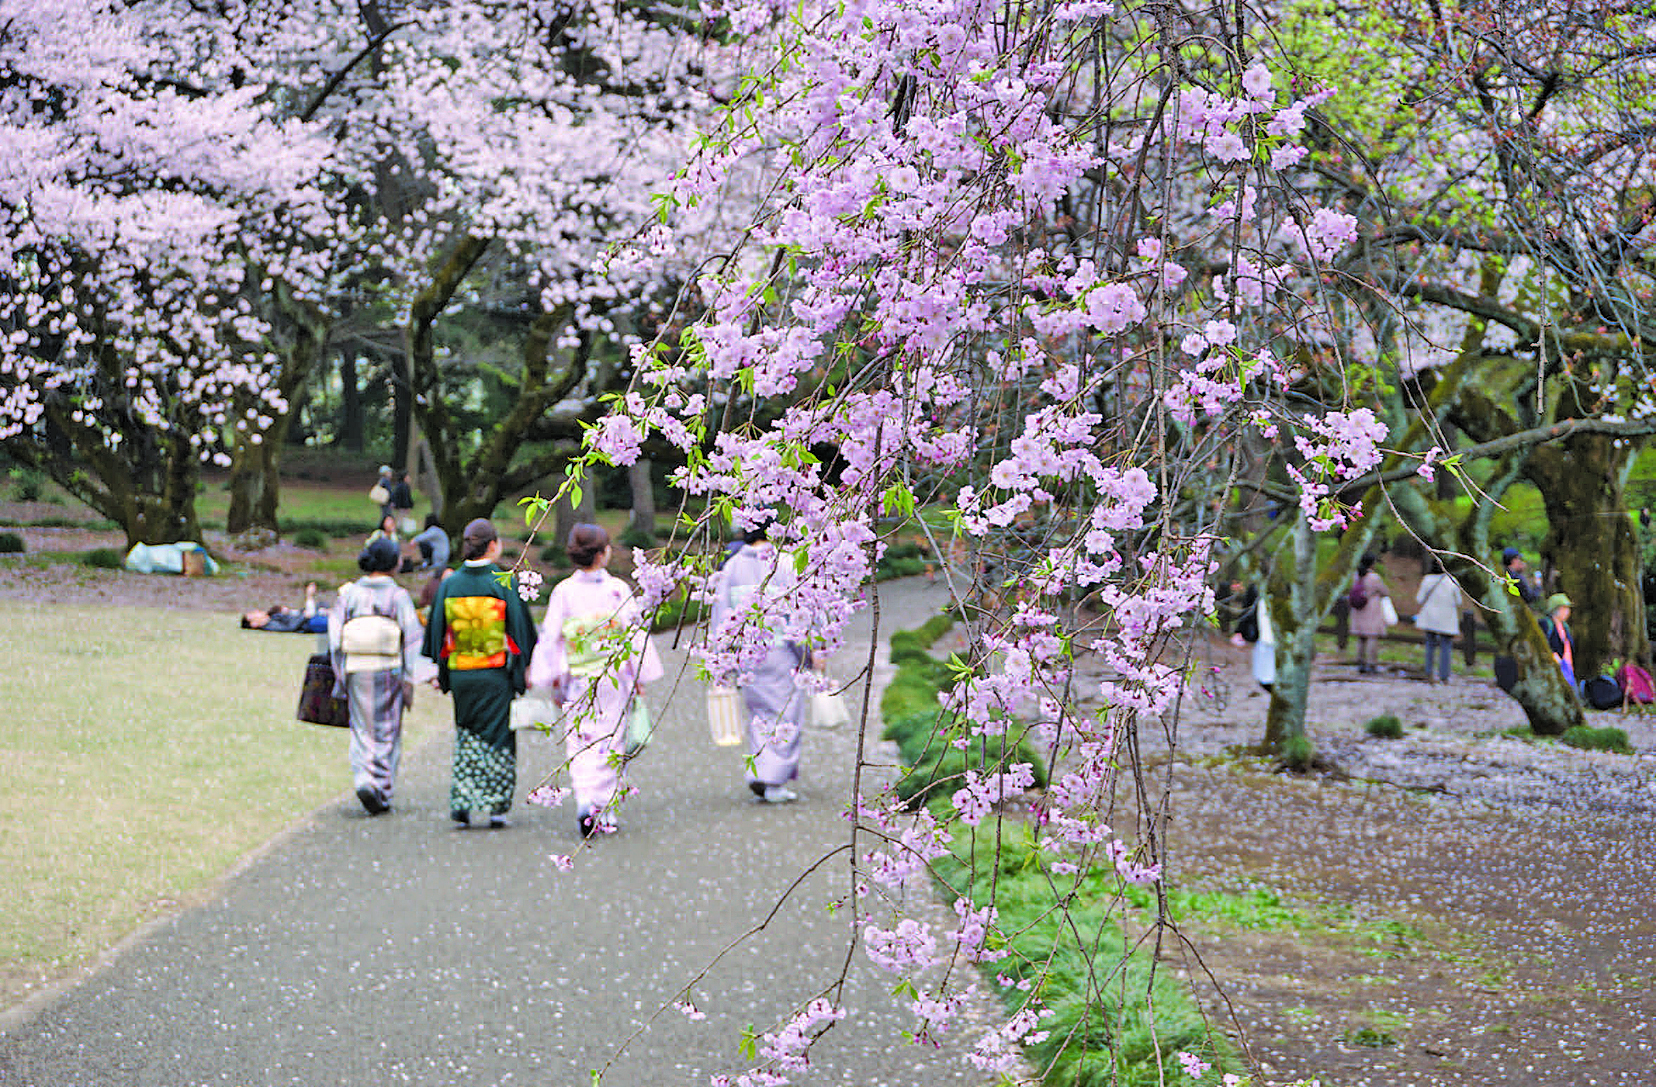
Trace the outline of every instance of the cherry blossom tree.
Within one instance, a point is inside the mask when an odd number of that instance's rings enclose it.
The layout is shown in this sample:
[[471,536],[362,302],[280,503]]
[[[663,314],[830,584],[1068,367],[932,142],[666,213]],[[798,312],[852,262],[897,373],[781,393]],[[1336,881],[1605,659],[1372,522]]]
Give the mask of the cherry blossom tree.
[[216,74],[193,50],[195,42],[170,34],[164,7],[91,0],[0,5],[0,123],[8,148],[0,184],[7,243],[0,269],[8,288],[0,297],[0,438],[14,457],[48,471],[73,494],[123,526],[130,540],[155,542],[197,536],[193,497],[202,459],[219,456],[221,433],[285,410],[268,370],[277,360],[254,297],[262,274],[308,274],[291,243],[295,236],[317,232],[324,202],[314,183],[318,149],[308,128],[278,118],[257,83],[228,73],[222,86],[202,85]]
[[[785,590],[758,594],[700,647],[701,666],[716,680],[739,678],[779,637],[837,648],[895,526],[933,532],[919,506],[946,502],[949,531],[973,559],[950,571],[971,632],[952,693],[939,708],[937,744],[996,737],[1032,739],[1055,764],[1033,833],[1064,874],[1054,898],[1098,868],[1129,884],[1160,881],[1162,820],[1151,810],[1141,834],[1116,832],[1105,820],[1112,798],[1133,773],[1133,737],[1142,720],[1177,712],[1182,675],[1169,641],[1198,629],[1210,609],[1215,527],[1174,516],[1214,459],[1228,458],[1242,427],[1277,440],[1289,422],[1299,428],[1294,501],[1305,523],[1328,527],[1346,520],[1340,489],[1385,455],[1372,414],[1321,405],[1310,420],[1289,411],[1299,350],[1320,350],[1332,321],[1319,277],[1358,235],[1354,216],[1313,202],[1283,175],[1304,157],[1308,115],[1331,91],[1291,83],[1257,60],[1253,23],[1238,26],[1235,4],[863,3],[778,9],[759,2],[708,9],[752,43],[775,42],[775,59],[748,75],[723,124],[673,182],[662,212],[669,227],[758,172],[764,196],[739,247],[704,268],[692,287],[707,309],[674,336],[637,348],[638,380],[589,437],[590,459],[630,465],[648,441],[671,441],[688,459],[676,481],[705,505],[702,533],[777,519],[769,533],[798,571]],[[948,812],[911,816],[872,783],[850,801],[849,933],[881,968],[910,973],[947,961],[987,961],[1000,941],[994,902],[954,901],[958,925],[940,927],[901,904],[935,858],[1032,779],[1027,763],[963,774]],[[803,1065],[802,1052],[841,1012],[833,991],[766,1036],[768,1064],[715,1082],[780,1084]],[[916,985],[917,1034],[949,1030],[972,980],[953,973],[939,986]],[[1042,1001],[1033,995],[1007,1026],[984,1036],[975,1058],[987,1070],[1041,1033]],[[641,563],[636,576],[653,602],[708,574],[690,554]],[[1108,704],[1097,716],[1075,708],[1082,683]],[[1080,679],[1079,657],[1101,664],[1105,679]],[[637,248],[616,258],[649,263]]]

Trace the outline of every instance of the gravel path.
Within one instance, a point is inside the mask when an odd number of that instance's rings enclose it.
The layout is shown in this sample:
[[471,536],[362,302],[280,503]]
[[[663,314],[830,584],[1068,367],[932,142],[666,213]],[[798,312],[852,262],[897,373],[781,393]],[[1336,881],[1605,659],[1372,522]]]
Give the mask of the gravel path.
[[[843,805],[858,737],[851,728],[810,734],[801,802],[780,808],[755,802],[742,782],[740,756],[708,742],[699,686],[688,681],[664,712],[657,740],[636,766],[637,797],[624,808],[622,831],[577,854],[573,871],[558,872],[549,855],[577,852],[572,810],[519,806],[506,830],[454,830],[446,818],[448,743],[437,740],[408,755],[395,813],[369,820],[350,796],[323,809],[226,885],[216,899],[157,928],[96,976],[0,1035],[0,1083],[22,1087],[181,1085],[585,1084],[592,1069],[610,1065],[605,1083],[706,1083],[708,1074],[745,1067],[737,1048],[743,1027],[768,1028],[804,998],[835,983],[847,961],[847,924],[826,906],[847,891]],[[984,1082],[954,1051],[900,1042],[913,1017],[860,955],[851,958],[845,1003],[854,1011],[812,1051],[813,1082],[862,1086]],[[946,602],[942,592],[913,582],[883,592],[884,628],[914,625]],[[651,1023],[651,1016],[734,941],[764,923],[763,931],[734,948],[694,988],[693,1000],[707,1018],[695,1022],[671,1009]],[[533,739],[520,764],[520,798],[556,760],[545,739]],[[768,913],[801,870],[830,858],[794,889],[766,924]],[[847,672],[869,652],[866,630],[841,660]],[[617,1044],[647,1026],[622,1052]]]

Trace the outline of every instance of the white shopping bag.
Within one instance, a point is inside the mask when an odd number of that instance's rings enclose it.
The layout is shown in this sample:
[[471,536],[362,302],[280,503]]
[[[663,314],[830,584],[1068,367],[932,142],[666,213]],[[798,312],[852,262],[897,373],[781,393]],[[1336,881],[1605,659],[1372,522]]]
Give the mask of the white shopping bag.
[[509,727],[514,731],[532,731],[555,730],[561,721],[561,710],[552,700],[548,690],[541,688],[533,688],[511,703]]
[[742,743],[743,733],[741,716],[743,700],[738,689],[731,687],[713,686],[707,690],[707,708],[710,730],[713,742],[720,746],[732,746]]

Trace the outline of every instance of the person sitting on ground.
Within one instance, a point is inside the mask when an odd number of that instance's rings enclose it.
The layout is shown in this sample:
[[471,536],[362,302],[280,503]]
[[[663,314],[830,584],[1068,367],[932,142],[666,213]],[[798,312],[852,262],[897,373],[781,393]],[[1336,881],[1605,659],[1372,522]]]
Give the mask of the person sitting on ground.
[[251,629],[272,632],[320,633],[327,629],[327,616],[318,609],[315,582],[306,585],[304,605],[299,610],[279,604],[272,604],[268,609],[247,611],[242,617],[240,625],[242,629]]
[[1547,599],[1545,607],[1546,616],[1542,621],[1541,626],[1555,659],[1569,687],[1574,690],[1576,686],[1573,659],[1573,635],[1566,624],[1572,612],[1570,597],[1562,593],[1556,593]]
[[419,548],[421,557],[418,569],[425,570],[441,569],[449,565],[451,543],[447,533],[442,527],[437,513],[427,514],[423,531],[413,537],[412,543]]
[[1532,572],[1528,572],[1526,562],[1516,547],[1506,547],[1502,553],[1503,567],[1505,574],[1515,580],[1521,601],[1533,608],[1541,601],[1541,588],[1538,577]]

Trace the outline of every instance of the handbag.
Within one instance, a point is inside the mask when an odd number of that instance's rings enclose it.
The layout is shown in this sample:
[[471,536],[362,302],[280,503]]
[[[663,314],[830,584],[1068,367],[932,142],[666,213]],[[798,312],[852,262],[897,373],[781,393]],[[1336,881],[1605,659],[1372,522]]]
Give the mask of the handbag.
[[512,701],[509,713],[509,727],[513,732],[530,730],[551,732],[561,719],[561,708],[556,705],[544,688],[534,688]]
[[849,723],[851,719],[849,712],[840,694],[829,691],[821,691],[813,694],[811,702],[812,725],[817,729],[837,729]]
[[1383,621],[1388,626],[1395,625],[1400,621],[1390,596],[1381,597],[1381,610]]
[[377,483],[370,490],[368,495],[372,503],[377,505],[384,506],[390,501],[390,495],[388,489],[382,484]]
[[296,715],[297,720],[320,725],[350,727],[348,700],[333,695],[336,677],[328,654],[315,654],[309,658],[305,670]]
[[741,705],[742,701],[739,690],[732,687],[715,686],[709,688],[706,696],[709,725],[713,742],[719,746],[733,746],[742,743]]
[[650,740],[653,732],[653,723],[646,704],[642,698],[636,698],[627,724],[625,747],[625,755],[629,759],[642,752]]

